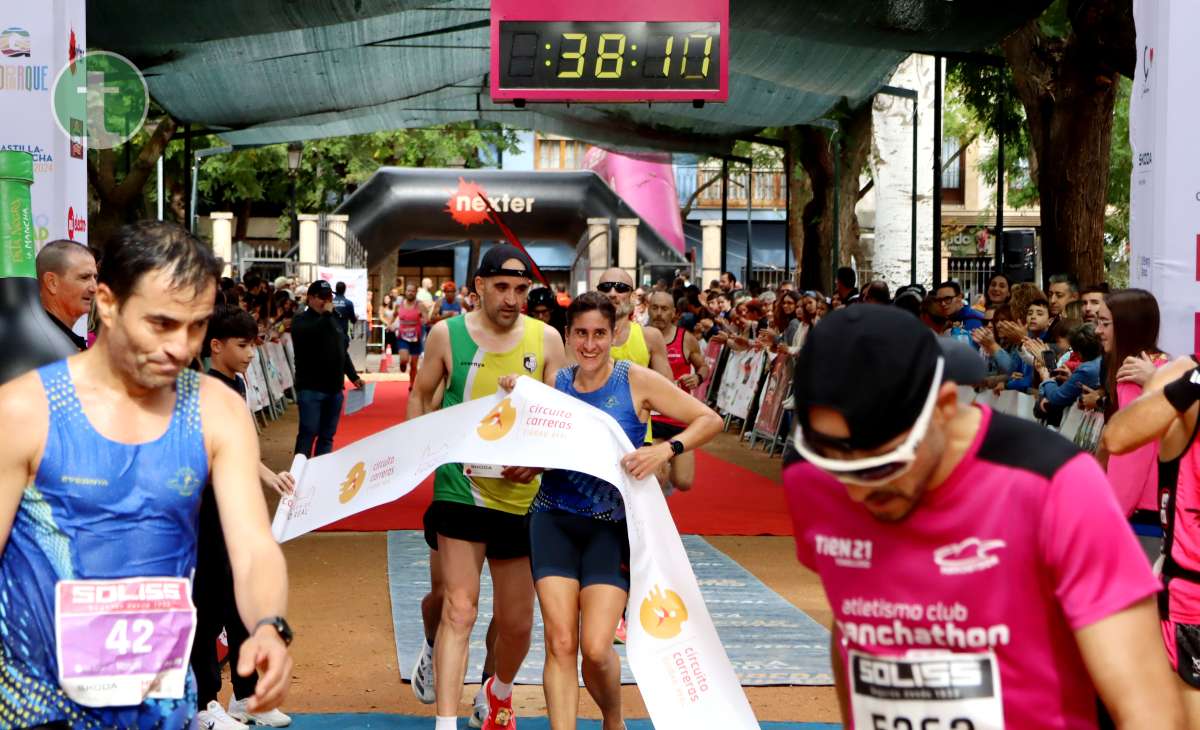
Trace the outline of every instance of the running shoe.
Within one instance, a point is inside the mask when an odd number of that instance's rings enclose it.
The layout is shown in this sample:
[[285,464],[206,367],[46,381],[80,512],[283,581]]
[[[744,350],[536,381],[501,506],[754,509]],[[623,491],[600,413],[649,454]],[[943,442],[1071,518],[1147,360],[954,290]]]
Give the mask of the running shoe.
[[494,677],[488,679],[483,688],[488,707],[488,713],[482,725],[482,730],[516,730],[516,717],[512,707],[512,696],[510,695],[507,699],[501,700],[495,697],[490,690],[494,682]]
[[411,674],[411,684],[413,692],[417,699],[424,704],[433,704],[436,700],[435,679],[433,657],[431,649],[426,641],[422,641],[422,649]]
[[627,629],[624,616],[619,621],[615,631],[614,644],[625,644],[627,640]]
[[488,717],[488,704],[481,684],[481,686],[475,697],[473,703],[473,711],[468,723],[469,727],[474,728],[481,728]]
[[264,712],[250,712],[247,708],[246,700],[239,700],[231,696],[228,711],[229,715],[242,723],[270,727],[288,727],[292,721],[290,717],[277,709]]
[[248,725],[233,718],[226,711],[217,701],[210,701],[205,710],[200,711],[197,715],[197,725],[202,730],[248,730]]

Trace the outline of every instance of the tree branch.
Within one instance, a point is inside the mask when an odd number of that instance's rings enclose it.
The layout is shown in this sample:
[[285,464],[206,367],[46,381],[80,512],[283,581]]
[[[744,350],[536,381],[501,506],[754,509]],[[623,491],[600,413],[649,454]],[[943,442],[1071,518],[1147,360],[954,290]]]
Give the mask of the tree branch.
[[[156,126],[150,138],[142,148],[122,182],[112,194],[113,201],[122,206],[135,197],[140,195],[151,172],[155,169],[157,160],[161,157],[177,128],[176,122],[169,116],[165,116]],[[186,159],[184,164],[191,164]]]
[[115,185],[114,179],[115,173],[115,155],[111,149],[96,150],[96,161],[94,165],[90,154],[87,159],[89,176],[100,198],[107,200],[112,196]]
[[702,185],[698,186],[686,202],[681,211],[681,219],[686,220],[692,211],[695,204],[702,193],[709,188],[721,181],[720,175],[713,177]]

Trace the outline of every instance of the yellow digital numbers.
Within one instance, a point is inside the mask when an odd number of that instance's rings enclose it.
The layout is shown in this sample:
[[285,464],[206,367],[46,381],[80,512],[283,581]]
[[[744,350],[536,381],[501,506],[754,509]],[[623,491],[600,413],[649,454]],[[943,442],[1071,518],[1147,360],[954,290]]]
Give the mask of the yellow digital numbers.
[[[623,69],[626,38],[625,34],[613,33],[602,33],[600,38],[594,74],[596,78],[620,78]],[[607,70],[603,67],[606,61],[615,61],[615,67]],[[615,51],[606,49],[610,42],[615,42],[617,46]]]
[[[703,79],[707,77],[709,70],[713,36],[702,34],[688,34],[684,41],[683,59],[681,67],[681,76],[685,79]],[[690,42],[694,39],[704,41],[704,53],[699,74],[695,74],[689,75],[687,71],[688,56],[690,48]]]
[[[676,79],[695,81],[709,79],[714,41],[714,33],[684,33],[652,36],[647,44],[641,36],[633,35],[633,45],[629,45],[629,35],[625,33],[592,32],[564,32],[560,34],[558,46],[557,79],[583,79],[586,71],[591,72],[588,78],[614,80],[625,78],[627,48],[631,52],[628,66],[636,73],[647,78]],[[682,52],[677,67],[673,62],[677,37],[682,41]],[[594,49],[589,57],[589,45]],[[642,44],[650,47],[639,48]]]
[[585,63],[584,54],[586,53],[588,37],[585,33],[563,33],[562,38],[564,44],[569,41],[575,41],[579,44],[574,51],[563,51],[560,56],[561,60],[568,61],[575,60],[576,64],[574,70],[559,70],[557,78],[582,78]]

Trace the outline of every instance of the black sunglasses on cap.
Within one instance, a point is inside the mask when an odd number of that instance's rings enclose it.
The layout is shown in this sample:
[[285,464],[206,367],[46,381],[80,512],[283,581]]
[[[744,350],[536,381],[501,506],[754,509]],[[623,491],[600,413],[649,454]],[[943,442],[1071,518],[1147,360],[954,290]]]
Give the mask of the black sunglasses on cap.
[[597,285],[597,290],[603,293],[609,293],[614,290],[622,294],[633,292],[633,286],[623,282],[602,282]]

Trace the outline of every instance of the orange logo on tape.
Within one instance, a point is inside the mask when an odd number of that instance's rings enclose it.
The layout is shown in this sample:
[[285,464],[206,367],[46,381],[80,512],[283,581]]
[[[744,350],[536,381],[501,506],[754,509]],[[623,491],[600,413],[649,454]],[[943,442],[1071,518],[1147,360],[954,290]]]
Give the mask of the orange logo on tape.
[[340,486],[339,501],[344,504],[353,499],[357,494],[365,482],[366,475],[365,464],[362,462],[357,462],[349,471],[346,478]]
[[640,608],[640,621],[643,629],[652,636],[659,639],[670,639],[681,634],[682,625],[688,618],[688,611],[681,597],[670,589],[664,590],[656,586],[642,602]]
[[505,398],[486,414],[480,422],[477,428],[478,435],[485,440],[494,441],[504,437],[512,428],[516,420],[516,409],[512,406],[510,398]]

